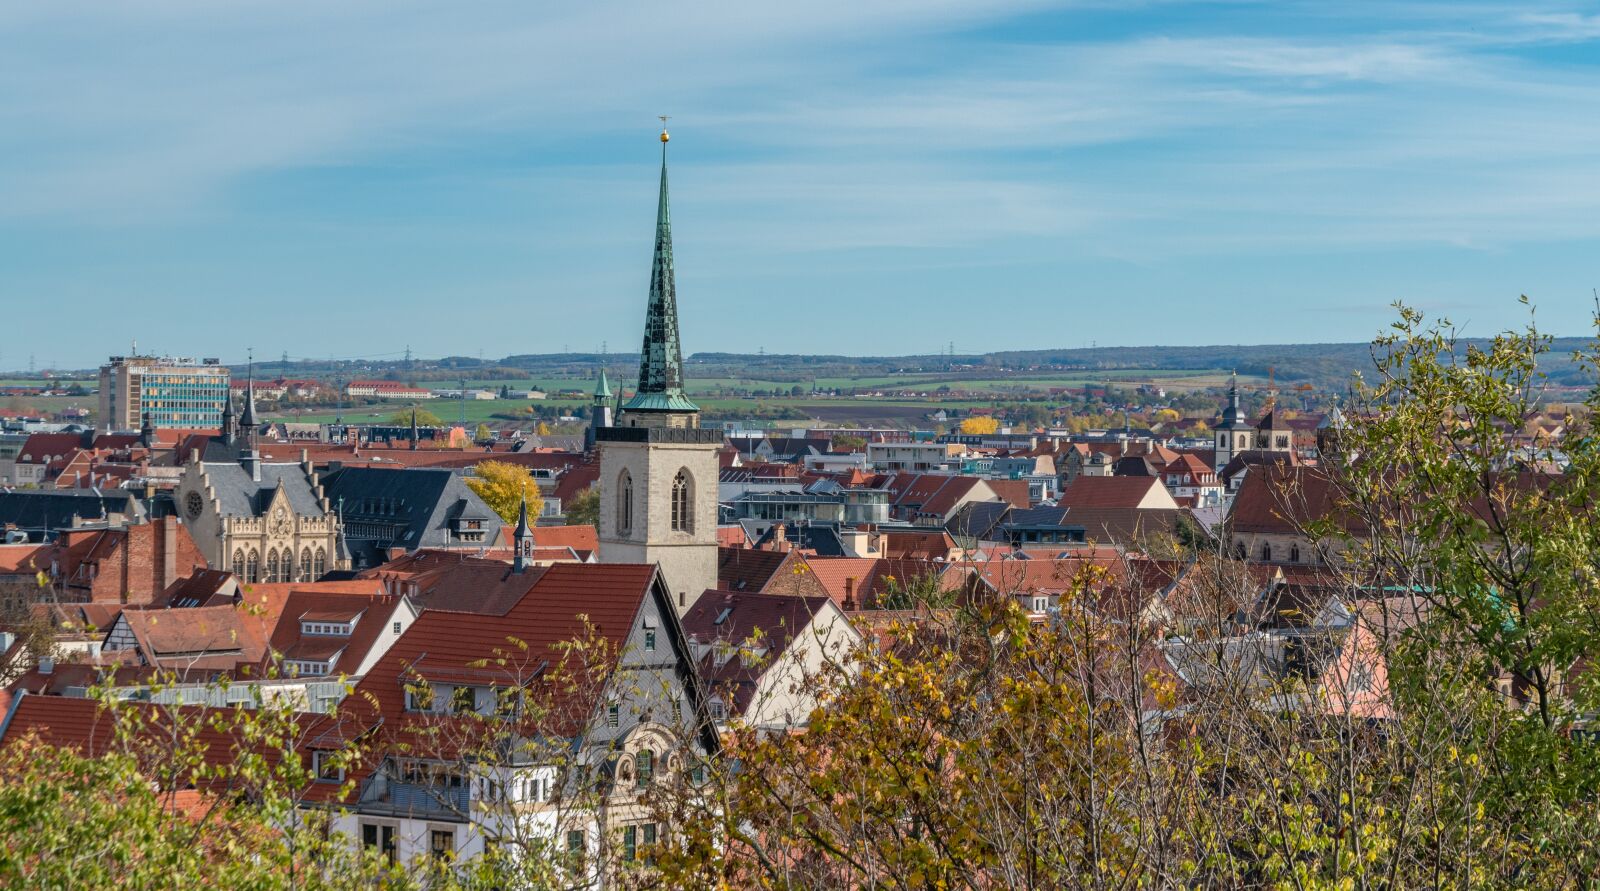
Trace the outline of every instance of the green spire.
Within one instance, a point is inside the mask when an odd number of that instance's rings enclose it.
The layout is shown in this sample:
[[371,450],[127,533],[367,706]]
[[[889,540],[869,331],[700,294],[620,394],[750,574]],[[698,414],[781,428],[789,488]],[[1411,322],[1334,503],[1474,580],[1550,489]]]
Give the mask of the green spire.
[[612,396],[612,392],[609,386],[608,378],[605,370],[602,366],[600,370],[596,386],[593,395],[594,401],[609,400]]
[[624,406],[625,411],[699,412],[698,407],[686,397],[683,388],[682,363],[674,277],[666,157],[667,132],[663,130],[661,135],[662,147],[662,163],[654,255],[637,393]]

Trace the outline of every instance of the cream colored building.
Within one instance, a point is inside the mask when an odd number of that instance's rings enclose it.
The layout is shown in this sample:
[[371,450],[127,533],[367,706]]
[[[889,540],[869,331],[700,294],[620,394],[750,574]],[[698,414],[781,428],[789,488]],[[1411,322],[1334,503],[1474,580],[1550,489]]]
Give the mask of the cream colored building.
[[175,495],[182,519],[211,566],[233,572],[244,582],[288,582],[313,581],[330,570],[348,568],[340,553],[340,524],[310,464],[258,464],[255,475],[247,465],[234,462],[206,463],[199,461],[197,456],[186,466]]

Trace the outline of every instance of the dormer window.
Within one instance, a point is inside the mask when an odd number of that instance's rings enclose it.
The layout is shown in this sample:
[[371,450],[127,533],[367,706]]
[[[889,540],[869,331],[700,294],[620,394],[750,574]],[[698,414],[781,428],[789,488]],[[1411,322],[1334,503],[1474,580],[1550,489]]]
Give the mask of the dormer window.
[[286,666],[293,676],[302,677],[317,677],[329,675],[331,669],[331,661],[297,660],[286,660]]
[[332,622],[302,621],[302,634],[309,636],[350,636],[353,629],[353,622]]

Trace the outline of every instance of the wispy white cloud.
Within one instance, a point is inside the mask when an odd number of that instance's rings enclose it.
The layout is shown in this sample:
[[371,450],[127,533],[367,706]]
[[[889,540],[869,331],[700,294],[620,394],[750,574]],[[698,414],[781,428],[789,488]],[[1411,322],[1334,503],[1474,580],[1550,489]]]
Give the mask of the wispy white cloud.
[[[935,268],[1050,267],[1067,254],[1149,267],[1188,258],[1447,246],[1492,254],[1523,243],[1599,238],[1600,84],[1592,64],[1542,58],[1540,47],[1597,39],[1600,17],[1556,7],[1492,4],[1381,6],[1306,4],[1217,5],[1213,17],[1153,4],[1136,14],[1123,4],[912,0],[670,6],[643,0],[537,8],[504,0],[461,9],[411,0],[358,0],[337,4],[147,0],[109,5],[60,0],[0,7],[0,232],[119,233],[240,231],[244,223],[363,257],[375,241],[453,274],[471,244],[537,257],[541,288],[599,293],[638,276],[576,270],[572,263],[627,264],[651,207],[634,166],[619,160],[660,112],[679,114],[674,177],[690,251],[716,264],[695,274],[730,280],[776,268],[899,269],[909,288],[937,288]],[[369,207],[338,184],[368,178],[390,188],[430,188],[403,212]],[[367,274],[379,292],[390,269],[324,262],[321,272],[341,281]],[[524,272],[486,269],[473,285],[509,293]],[[281,183],[296,184],[296,204],[262,197]],[[527,217],[507,219],[513,199]]]

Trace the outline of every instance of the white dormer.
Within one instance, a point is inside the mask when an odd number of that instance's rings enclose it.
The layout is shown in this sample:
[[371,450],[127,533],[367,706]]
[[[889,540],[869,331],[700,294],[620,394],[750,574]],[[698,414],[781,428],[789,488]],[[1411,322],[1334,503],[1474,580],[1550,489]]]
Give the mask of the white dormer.
[[302,636],[337,637],[349,637],[364,611],[358,611],[352,615],[340,612],[322,610],[324,611],[309,611],[301,616],[301,632]]

